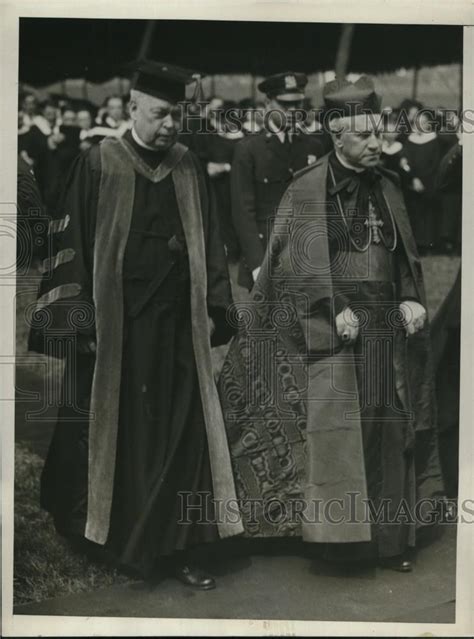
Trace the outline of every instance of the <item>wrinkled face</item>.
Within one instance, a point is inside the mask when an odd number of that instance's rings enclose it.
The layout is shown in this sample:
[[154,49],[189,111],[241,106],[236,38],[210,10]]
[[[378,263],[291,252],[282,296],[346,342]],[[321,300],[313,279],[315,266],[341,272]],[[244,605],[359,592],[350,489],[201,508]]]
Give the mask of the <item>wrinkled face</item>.
[[302,110],[303,106],[303,100],[291,101],[280,100],[273,98],[267,102],[267,110],[270,114],[270,118],[279,130],[286,130],[293,129],[296,122],[304,120],[304,115]]
[[62,121],[63,125],[68,126],[75,126],[76,124],[76,113],[72,110],[65,110],[62,116]]
[[148,145],[160,150],[164,150],[170,147],[176,140],[181,121],[181,110],[179,106],[159,98],[138,92],[133,92],[130,104],[130,111],[136,132],[142,141]]
[[107,114],[116,121],[118,122],[123,119],[124,115],[124,111],[123,102],[121,98],[117,97],[118,98],[109,98],[107,105]]
[[43,111],[43,115],[50,125],[52,126],[56,123],[57,115],[57,110],[54,106],[49,105],[45,107]]
[[90,112],[86,110],[82,110],[84,111],[79,111],[77,115],[77,123],[80,128],[86,130],[90,129],[92,125],[92,118]]
[[337,121],[336,126],[340,127],[337,133],[333,133],[333,141],[336,149],[348,163],[357,168],[371,168],[379,163],[382,147],[382,128],[379,115],[358,115],[350,118],[343,118]]
[[32,95],[27,95],[24,99],[22,104],[23,110],[27,115],[32,116],[36,113],[37,107],[37,103],[36,98]]

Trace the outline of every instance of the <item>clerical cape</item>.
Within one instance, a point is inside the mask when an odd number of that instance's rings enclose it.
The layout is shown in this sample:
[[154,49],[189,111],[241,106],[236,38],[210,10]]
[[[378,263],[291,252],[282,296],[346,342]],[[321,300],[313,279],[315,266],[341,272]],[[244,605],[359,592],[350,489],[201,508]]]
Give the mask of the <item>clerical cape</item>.
[[[193,537],[183,533],[178,521],[188,515],[180,511],[177,493],[209,490],[220,503],[236,497],[222,414],[212,371],[209,315],[217,323],[212,344],[224,343],[229,337],[224,315],[231,299],[224,252],[205,176],[189,149],[176,142],[163,157],[140,148],[129,133],[122,139],[107,139],[78,158],[67,185],[62,218],[50,224],[54,255],[44,262],[45,274],[33,319],[30,347],[54,356],[65,356],[65,374],[57,425],[42,477],[42,505],[53,514],[58,531],[78,535],[98,544],[110,544],[123,562],[146,572],[160,553],[168,554],[192,543],[211,539],[203,525]],[[241,532],[240,519],[213,521],[221,538]],[[76,343],[91,336],[96,340],[96,354],[81,354]]]
[[[233,320],[238,329],[222,371],[219,387],[235,475],[238,496],[241,500],[245,534],[249,536],[302,536],[305,541],[326,543],[371,542],[371,522],[367,515],[368,484],[355,353],[353,347],[345,347],[336,332],[334,316],[325,312],[325,300],[334,300],[338,293],[328,238],[344,243],[340,220],[332,209],[327,187],[330,158],[329,154],[302,171],[290,185],[280,204],[264,262],[249,301],[235,306]],[[407,454],[413,456],[406,466],[416,477],[416,499],[442,495],[435,425],[436,420],[428,326],[414,336],[407,338],[395,306],[392,314],[394,347],[390,359],[394,371],[383,371],[393,382],[416,446],[407,443]],[[421,267],[400,190],[389,172],[382,171],[380,188],[390,207],[417,297],[426,306]],[[398,553],[391,545],[384,550],[387,556]]]

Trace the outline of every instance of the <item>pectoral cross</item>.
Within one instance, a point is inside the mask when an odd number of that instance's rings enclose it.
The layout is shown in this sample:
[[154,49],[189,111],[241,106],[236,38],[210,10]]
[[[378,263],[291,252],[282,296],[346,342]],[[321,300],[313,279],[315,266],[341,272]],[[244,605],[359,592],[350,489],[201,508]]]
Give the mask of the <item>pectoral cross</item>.
[[369,203],[369,210],[368,219],[365,220],[364,224],[369,228],[369,232],[370,240],[376,244],[378,244],[381,242],[381,238],[379,230],[384,224],[382,220],[377,219],[375,208],[373,204],[371,199],[369,198],[368,205]]

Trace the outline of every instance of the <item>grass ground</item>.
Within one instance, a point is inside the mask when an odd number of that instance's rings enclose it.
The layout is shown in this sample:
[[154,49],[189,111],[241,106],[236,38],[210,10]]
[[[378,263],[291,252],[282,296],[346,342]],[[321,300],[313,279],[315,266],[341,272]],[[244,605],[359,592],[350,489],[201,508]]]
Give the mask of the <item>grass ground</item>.
[[[88,559],[72,550],[56,533],[48,515],[39,508],[39,481],[43,460],[18,440],[15,455],[15,515],[14,594],[15,604],[44,600],[58,596],[95,590],[127,579],[106,566],[92,563]],[[455,279],[459,265],[459,258],[437,257],[423,258],[423,264],[430,316],[433,316]],[[18,288],[17,323],[17,335],[18,353],[26,353],[27,327],[24,318],[24,310],[35,297],[35,287],[23,285],[20,281]],[[236,290],[236,299],[243,299],[246,294]],[[226,353],[219,348],[218,358],[221,362]],[[37,360],[32,359],[31,370],[36,371]]]
[[84,556],[76,552],[57,535],[48,514],[39,508],[39,481],[43,460],[18,442],[15,453],[15,527],[14,550],[14,605],[35,601],[40,601],[62,595],[74,594],[93,590],[126,580],[126,578],[107,566],[91,562]]

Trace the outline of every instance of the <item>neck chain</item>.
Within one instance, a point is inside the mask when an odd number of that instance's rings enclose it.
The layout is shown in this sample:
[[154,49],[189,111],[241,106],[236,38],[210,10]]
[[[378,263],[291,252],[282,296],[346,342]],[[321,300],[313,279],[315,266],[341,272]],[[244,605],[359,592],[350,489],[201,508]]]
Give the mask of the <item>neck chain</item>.
[[[340,214],[346,229],[350,241],[355,250],[362,252],[366,252],[372,242],[373,237],[373,233],[368,217],[366,221],[366,224],[368,228],[368,243],[362,247],[357,244],[352,237],[346,218],[339,193],[336,193],[336,198]],[[397,244],[397,231],[393,214],[390,206],[385,195],[381,188],[382,195],[389,213],[394,235],[393,244],[391,247],[386,246],[384,241],[384,245],[390,253],[391,252],[395,251]],[[332,166],[329,163],[329,170],[333,186],[336,187],[336,182]],[[379,231],[378,232],[383,236],[383,232]],[[370,202],[370,195],[369,197],[369,204]]]

